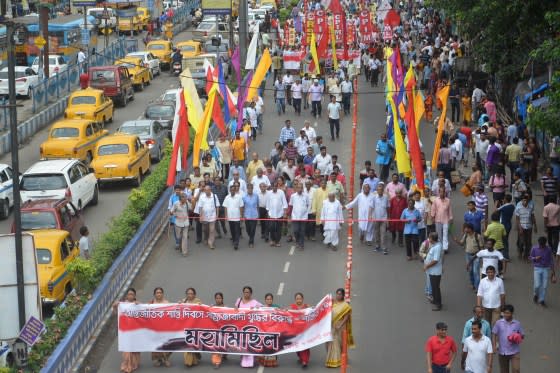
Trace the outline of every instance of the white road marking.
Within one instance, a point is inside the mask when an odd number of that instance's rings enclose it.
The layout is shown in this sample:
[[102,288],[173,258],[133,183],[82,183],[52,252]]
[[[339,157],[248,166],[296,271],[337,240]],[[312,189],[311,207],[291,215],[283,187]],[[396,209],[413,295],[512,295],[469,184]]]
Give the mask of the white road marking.
[[284,284],[282,281],[279,285],[277,293],[278,296],[281,296],[283,293],[284,288]]
[[286,273],[289,271],[290,263],[288,260],[285,264],[283,272]]
[[262,373],[264,372],[264,368],[266,367],[263,366],[259,366],[258,371],[257,369],[257,373]]
[[291,246],[289,253],[290,256],[293,256],[295,251],[295,246]]

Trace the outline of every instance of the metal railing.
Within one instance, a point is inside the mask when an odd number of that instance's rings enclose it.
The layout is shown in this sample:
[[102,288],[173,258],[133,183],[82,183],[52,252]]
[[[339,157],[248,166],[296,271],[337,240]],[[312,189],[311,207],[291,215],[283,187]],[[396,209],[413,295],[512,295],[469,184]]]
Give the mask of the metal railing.
[[93,66],[112,65],[116,59],[124,57],[126,54],[137,50],[138,42],[136,39],[131,40],[133,43],[124,38],[120,38],[109,45],[101,51],[87,57],[86,61],[82,63],[69,64],[66,70],[40,82],[35,86],[30,88],[32,101],[32,112],[35,114],[51,103],[55,102],[59,99],[68,95],[76,89],[79,85],[79,78],[81,73],[87,71],[87,68]]

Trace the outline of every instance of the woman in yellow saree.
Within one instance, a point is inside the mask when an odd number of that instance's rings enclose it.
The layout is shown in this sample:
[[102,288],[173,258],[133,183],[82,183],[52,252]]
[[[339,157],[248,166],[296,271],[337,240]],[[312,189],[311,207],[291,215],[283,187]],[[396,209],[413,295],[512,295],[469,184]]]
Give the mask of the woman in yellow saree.
[[333,301],[332,314],[332,326],[331,333],[333,340],[327,344],[327,348],[326,367],[335,368],[340,367],[342,364],[343,331],[346,330],[347,346],[349,348],[354,346],[352,331],[351,317],[352,309],[350,305],[344,300],[345,296],[345,289],[339,288],[336,292],[335,300]]
[[[183,357],[185,367],[191,367],[199,364],[201,358],[201,354],[197,352],[184,352]],[[190,286],[186,291],[186,298],[182,299],[179,303],[194,304],[200,304],[202,303],[200,299],[196,297],[196,290]]]

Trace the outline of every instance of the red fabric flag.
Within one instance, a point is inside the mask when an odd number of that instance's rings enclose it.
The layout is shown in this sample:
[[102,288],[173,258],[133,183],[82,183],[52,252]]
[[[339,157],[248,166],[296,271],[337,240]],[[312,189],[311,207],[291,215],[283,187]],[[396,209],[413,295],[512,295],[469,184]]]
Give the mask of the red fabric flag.
[[319,58],[326,58],[328,49],[329,39],[329,28],[327,24],[327,19],[325,11],[321,10],[317,10],[315,13],[315,17],[314,30],[316,39],[317,47],[317,53]]
[[370,13],[368,10],[362,10],[359,14],[359,33],[361,36],[361,41],[366,44],[373,42],[372,35],[372,27]]
[[221,133],[225,136],[227,134],[226,132],[226,128],[224,119],[220,104],[218,99],[215,99],[212,114],[212,118],[215,123],[219,129]]
[[333,14],[336,13],[344,13],[344,11],[341,5],[339,0],[331,0],[327,7],[327,9],[331,11]]
[[415,175],[418,188],[422,191],[424,190],[424,170],[425,164],[422,163],[422,160],[420,144],[416,126],[413,89],[416,85],[416,81],[413,74],[406,83],[407,103],[407,109],[405,117],[405,122],[407,125],[407,134],[409,142],[409,147],[410,157]]
[[185,101],[183,88],[179,92],[179,105],[178,114],[179,118],[178,125],[174,141],[172,153],[168,171],[167,186],[173,186],[175,183],[178,154],[180,148],[181,150],[182,157],[181,162],[182,167],[186,169],[188,152],[190,145],[190,134],[188,122],[188,116]]
[[213,81],[213,70],[212,68],[208,68],[206,72],[206,85],[205,89],[207,94],[209,94],[211,87],[212,89]]

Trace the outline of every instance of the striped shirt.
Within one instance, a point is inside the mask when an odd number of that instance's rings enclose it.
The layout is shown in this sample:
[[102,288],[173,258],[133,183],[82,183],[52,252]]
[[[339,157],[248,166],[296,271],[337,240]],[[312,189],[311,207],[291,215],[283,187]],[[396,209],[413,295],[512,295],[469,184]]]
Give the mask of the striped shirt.
[[549,195],[553,195],[557,193],[557,186],[558,182],[556,177],[555,176],[551,176],[543,175],[541,178],[541,182],[543,186],[544,191]]
[[473,196],[473,200],[475,204],[477,210],[483,213],[484,217],[485,216],[487,207],[488,207],[488,197],[483,193],[475,192]]

